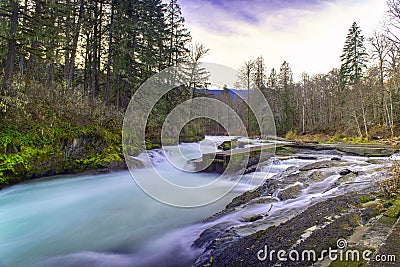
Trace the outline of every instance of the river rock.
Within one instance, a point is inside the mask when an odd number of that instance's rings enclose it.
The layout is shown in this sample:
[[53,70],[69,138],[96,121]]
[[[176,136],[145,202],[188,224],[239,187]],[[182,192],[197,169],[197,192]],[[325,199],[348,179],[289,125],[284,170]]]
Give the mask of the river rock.
[[298,159],[307,160],[317,160],[318,158],[317,156],[307,155],[302,155],[298,156]]
[[232,209],[241,205],[245,204],[251,200],[260,196],[260,194],[256,191],[248,191],[239,196],[234,198],[226,207],[226,209]]
[[284,201],[285,200],[292,199],[296,198],[300,196],[302,191],[304,188],[305,187],[301,184],[295,184],[297,185],[290,186],[280,191],[277,196],[280,200]]
[[263,215],[259,214],[250,214],[252,215],[247,215],[241,216],[241,221],[246,222],[253,222],[259,220],[263,218]]
[[219,149],[221,149],[225,151],[226,150],[230,150],[232,147],[232,142],[230,141],[225,141],[219,145],[218,148]]
[[250,204],[263,204],[277,202],[277,199],[270,197],[261,197],[263,198],[259,198],[254,200],[249,203]]
[[332,167],[335,163],[336,162],[328,161],[319,161],[314,163],[308,164],[304,166],[299,169],[301,171],[307,171],[315,169],[319,169]]
[[[301,239],[303,234],[312,226],[316,225],[327,225],[324,227],[315,227],[316,230],[311,233],[310,237],[306,239],[297,246],[295,250],[302,251],[313,249],[319,253],[323,249],[330,247],[335,248],[338,238],[345,238],[352,234],[354,228],[360,225],[361,219],[357,211],[352,211],[352,206],[357,205],[357,196],[351,197],[347,195],[334,198],[314,205],[310,207],[305,211],[289,220],[277,226],[273,226],[250,235],[239,238],[230,242],[228,245],[222,244],[213,247],[205,252],[208,256],[208,260],[213,257],[213,266],[273,266],[278,263],[276,257],[271,261],[267,260],[263,262],[257,259],[257,253],[267,245],[269,249],[272,249],[277,251],[281,249],[286,251],[295,245],[297,241]],[[195,262],[194,266],[203,266],[208,262],[203,258],[199,257],[199,260]],[[296,265],[283,265],[286,266],[311,266],[313,262],[296,262]],[[337,211],[346,211],[345,213],[335,217],[335,222],[329,223],[329,218],[333,218]]]
[[224,231],[231,226],[232,226],[236,223],[235,222],[230,221],[217,224],[203,231],[197,239],[193,242],[192,247],[197,248],[207,247],[211,242],[221,236]]
[[352,171],[346,168],[346,169],[341,170],[339,173],[339,174],[343,176],[346,175],[353,173],[354,174],[358,174],[358,172],[354,171]]

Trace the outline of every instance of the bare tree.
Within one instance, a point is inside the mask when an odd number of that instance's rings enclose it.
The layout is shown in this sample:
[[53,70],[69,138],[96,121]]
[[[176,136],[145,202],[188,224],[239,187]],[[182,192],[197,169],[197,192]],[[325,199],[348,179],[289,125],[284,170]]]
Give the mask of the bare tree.
[[[387,36],[379,32],[375,31],[372,37],[368,38],[372,48],[372,58],[378,61],[379,79],[379,84],[380,98],[382,112],[381,112],[384,123],[392,129],[389,110],[387,102],[387,96],[385,92],[384,80],[385,76],[385,62],[390,50],[390,41]],[[393,136],[393,131],[392,134]]]
[[385,29],[387,33],[388,38],[392,41],[400,44],[400,2],[397,0],[387,0],[387,9],[388,7],[386,14],[387,14],[385,24]]
[[194,42],[196,43],[192,43],[189,47],[189,56],[191,60],[191,62],[196,63],[202,58],[206,55],[207,55],[210,49],[208,48],[204,45],[200,43]]
[[[250,90],[252,86],[252,77],[255,65],[253,60],[249,60],[244,63],[244,65],[240,68],[238,78],[234,86],[238,88],[245,88],[247,91],[247,101],[250,101]],[[250,118],[249,114],[250,112],[249,107],[250,106],[246,105],[247,123],[247,129],[249,129],[250,123]]]

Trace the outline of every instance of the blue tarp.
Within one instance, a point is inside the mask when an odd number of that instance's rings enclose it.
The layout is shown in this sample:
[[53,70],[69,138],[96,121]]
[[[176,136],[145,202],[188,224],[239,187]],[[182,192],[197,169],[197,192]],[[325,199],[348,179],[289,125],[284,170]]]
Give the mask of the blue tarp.
[[196,89],[196,91],[201,93],[217,95],[221,95],[223,94],[225,90],[228,91],[229,94],[232,100],[238,97],[241,98],[239,97],[246,99],[247,97],[247,90],[229,89],[230,88],[226,89],[222,90],[214,89]]

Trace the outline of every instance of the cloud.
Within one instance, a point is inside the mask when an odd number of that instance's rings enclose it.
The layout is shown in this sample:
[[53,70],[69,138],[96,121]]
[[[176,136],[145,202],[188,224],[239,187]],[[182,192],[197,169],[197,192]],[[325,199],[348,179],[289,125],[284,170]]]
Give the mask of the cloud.
[[309,0],[274,0],[270,1],[258,0],[244,1],[246,0],[185,0],[181,2],[185,13],[190,14],[189,20],[192,24],[199,25],[208,26],[208,28],[216,33],[228,34],[233,34],[238,33],[234,30],[237,23],[241,23],[250,26],[262,25],[267,20],[271,26],[277,29],[292,25],[298,18],[320,9],[324,7],[327,3],[333,1]]
[[369,36],[377,26],[385,9],[385,1],[365,0],[336,0],[332,1],[314,0],[274,0],[270,1],[256,0],[249,1],[231,0],[181,0],[181,6],[189,29],[195,41],[201,42],[210,48],[210,53],[204,60],[224,64],[237,69],[241,66],[244,61],[263,55],[269,70],[273,67],[279,69],[280,65],[284,60],[288,61],[297,77],[303,70],[312,73],[325,73],[334,67],[340,67],[339,58],[347,32],[353,21],[357,21],[364,35]]

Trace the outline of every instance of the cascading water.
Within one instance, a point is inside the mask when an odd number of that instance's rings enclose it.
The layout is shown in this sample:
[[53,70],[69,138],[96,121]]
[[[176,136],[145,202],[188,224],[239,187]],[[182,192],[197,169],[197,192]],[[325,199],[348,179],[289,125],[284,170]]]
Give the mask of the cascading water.
[[[245,175],[229,194],[213,203],[202,207],[188,209],[168,206],[157,201],[144,193],[132,179],[127,171],[93,176],[61,177],[37,180],[29,183],[22,184],[0,191],[0,266],[59,266],[190,266],[205,248],[192,248],[192,244],[204,230],[224,221],[232,222],[239,226],[245,226],[252,223],[243,221],[244,215],[263,214],[266,220],[263,224],[255,222],[252,227],[242,228],[238,227],[238,233],[245,235],[279,222],[320,199],[330,197],[347,188],[341,183],[336,183],[340,175],[334,172],[321,181],[313,182],[307,185],[299,181],[289,182],[278,189],[285,189],[291,186],[300,186],[300,193],[294,198],[270,203],[245,206],[208,223],[201,223],[202,220],[221,210],[236,196],[252,188],[252,183],[257,179],[278,179],[285,180],[284,171],[293,166],[298,166],[321,160],[293,159],[280,160],[270,159],[259,172]],[[203,151],[215,151],[215,145],[182,144],[178,147],[168,147],[164,150],[154,150],[137,158],[147,166],[152,165],[172,182],[185,186],[197,186],[207,184],[218,178],[217,174],[186,172],[179,170],[176,166],[185,166],[186,161],[174,156],[178,151],[188,159],[199,157]],[[378,164],[372,165],[365,164],[365,158],[355,157],[348,157],[356,169],[360,172],[382,167]],[[220,143],[228,138],[222,137],[210,139],[213,143]],[[148,168],[135,170],[142,175],[148,174]],[[269,196],[279,201],[279,190]],[[210,194],[219,194],[225,188],[216,188]],[[358,178],[359,183],[369,178],[367,174]],[[226,177],[226,186],[231,186],[233,181]],[[170,159],[166,160],[165,153],[169,153]]]
[[[144,261],[155,263],[158,259],[164,266],[167,255],[178,253],[181,257],[176,256],[175,262],[185,262],[184,257],[191,259],[190,241],[195,239],[197,232],[193,230],[194,224],[220,210],[235,196],[241,193],[240,189],[235,189],[227,196],[207,206],[193,209],[187,209],[171,207],[158,202],[142,192],[126,171],[100,175],[89,175],[73,177],[59,177],[48,179],[42,179],[14,186],[0,191],[0,265],[11,266],[28,266],[32,265],[67,266],[83,263],[79,266],[109,266],[108,262],[113,261],[112,266],[143,266]],[[142,154],[138,158],[147,165],[152,163],[158,171],[169,177],[173,182],[183,185],[200,185],[209,183],[219,176],[215,174],[182,172],[170,164],[166,159],[164,153],[171,153],[179,147],[169,147],[170,151],[154,150],[146,155]],[[201,156],[199,146],[195,144],[181,144],[180,149],[189,159]],[[147,168],[135,170],[146,175]],[[214,193],[218,194],[219,189],[217,187]]]

